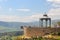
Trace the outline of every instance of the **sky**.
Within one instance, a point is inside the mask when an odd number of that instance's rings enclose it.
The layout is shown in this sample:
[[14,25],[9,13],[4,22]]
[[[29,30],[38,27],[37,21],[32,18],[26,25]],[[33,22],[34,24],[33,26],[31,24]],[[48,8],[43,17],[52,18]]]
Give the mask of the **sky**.
[[59,16],[60,18],[60,0],[0,0],[0,21],[13,22],[26,22],[39,21],[39,17],[40,19],[43,15],[44,14],[46,13],[51,19],[52,17],[52,20],[60,19]]

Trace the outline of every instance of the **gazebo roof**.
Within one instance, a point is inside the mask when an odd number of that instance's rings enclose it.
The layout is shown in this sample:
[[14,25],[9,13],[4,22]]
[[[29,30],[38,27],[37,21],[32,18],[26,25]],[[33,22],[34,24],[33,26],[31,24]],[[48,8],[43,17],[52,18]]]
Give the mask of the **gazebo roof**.
[[42,16],[48,17],[47,14],[45,14]]
[[51,17],[50,19],[47,14],[44,14],[42,18],[41,17],[41,21],[43,19],[49,19],[50,21]]

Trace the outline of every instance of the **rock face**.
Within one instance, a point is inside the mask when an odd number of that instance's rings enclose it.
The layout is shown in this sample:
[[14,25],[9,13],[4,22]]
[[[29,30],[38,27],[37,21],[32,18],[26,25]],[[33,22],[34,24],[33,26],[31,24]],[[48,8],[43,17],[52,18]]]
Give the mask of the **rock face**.
[[48,34],[53,33],[59,32],[60,34],[60,28],[46,28],[34,27],[24,27],[24,35],[27,37],[39,36],[43,36]]

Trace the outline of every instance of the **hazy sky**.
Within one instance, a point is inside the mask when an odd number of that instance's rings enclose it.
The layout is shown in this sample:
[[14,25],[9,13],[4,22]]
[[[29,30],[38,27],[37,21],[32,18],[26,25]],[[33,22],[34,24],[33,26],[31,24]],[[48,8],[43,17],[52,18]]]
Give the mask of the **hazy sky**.
[[38,21],[40,17],[41,19],[42,15],[46,12],[49,16],[50,18],[51,16],[52,20],[56,19],[60,19],[59,16],[60,18],[60,0],[0,0],[0,21],[14,22],[25,22]]

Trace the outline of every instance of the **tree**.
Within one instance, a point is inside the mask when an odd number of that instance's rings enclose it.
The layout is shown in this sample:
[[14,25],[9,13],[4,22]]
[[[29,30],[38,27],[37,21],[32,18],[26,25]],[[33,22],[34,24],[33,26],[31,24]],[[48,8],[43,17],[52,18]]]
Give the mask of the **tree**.
[[57,23],[60,27],[60,22],[58,22]]

